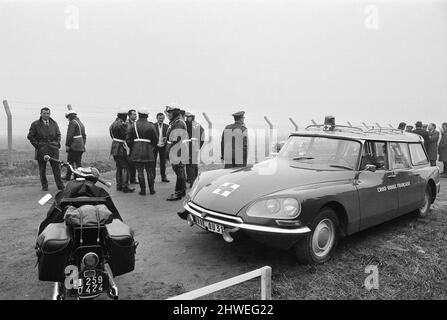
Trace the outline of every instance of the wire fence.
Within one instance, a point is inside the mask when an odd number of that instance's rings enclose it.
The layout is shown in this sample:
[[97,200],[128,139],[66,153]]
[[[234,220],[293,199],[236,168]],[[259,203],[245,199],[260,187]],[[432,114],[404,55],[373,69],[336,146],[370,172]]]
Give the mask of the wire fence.
[[[62,135],[61,145],[64,145],[67,122],[64,116],[67,109],[67,104],[60,103],[51,103],[16,100],[9,100],[12,116],[12,127],[15,128],[11,150],[6,149],[8,144],[6,139],[0,134],[0,166],[9,165],[12,160],[13,165],[21,164],[34,159],[34,150],[26,138],[27,132],[26,127],[39,117],[40,107],[47,106],[52,108],[52,117],[58,122]],[[110,160],[110,152],[111,140],[108,134],[109,125],[114,121],[116,114],[115,108],[84,105],[73,105],[86,127],[87,135],[87,150],[83,156],[83,161],[89,163]],[[313,123],[322,123],[321,119],[310,119],[294,117],[289,115],[273,113],[267,116],[259,114],[246,114],[246,121],[249,132],[257,131],[257,136],[261,136],[264,129],[266,153],[254,159],[249,159],[249,162],[257,162],[262,160],[269,154],[275,142],[285,140],[292,131],[301,130]],[[213,135],[212,139],[219,139],[225,125],[232,122],[231,110],[214,110],[208,114],[196,112],[196,119],[204,128],[207,136],[206,140],[210,140],[210,134]],[[367,121],[357,125],[345,120],[345,125],[364,128],[392,128],[394,125]],[[149,108],[150,116],[150,121],[155,121],[156,114],[163,111],[159,108]],[[62,148],[60,154],[61,160],[66,160],[66,154]],[[6,124],[4,112],[0,118],[0,123]],[[216,155],[217,159],[220,154],[220,148],[213,148]],[[208,129],[209,122],[212,122],[212,130]],[[274,138],[271,130],[275,130]],[[254,145],[252,140],[249,145]]]

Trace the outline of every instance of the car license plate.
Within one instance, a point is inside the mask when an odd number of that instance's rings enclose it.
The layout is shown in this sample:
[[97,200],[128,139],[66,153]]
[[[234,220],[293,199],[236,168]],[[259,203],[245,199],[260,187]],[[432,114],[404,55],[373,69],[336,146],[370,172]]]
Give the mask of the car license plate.
[[211,232],[222,234],[224,231],[224,226],[207,221],[197,217],[194,217],[194,222],[200,227]]
[[86,296],[95,294],[100,293],[106,290],[106,276],[104,273],[93,270],[86,270],[83,274],[81,285],[78,289],[78,294]]

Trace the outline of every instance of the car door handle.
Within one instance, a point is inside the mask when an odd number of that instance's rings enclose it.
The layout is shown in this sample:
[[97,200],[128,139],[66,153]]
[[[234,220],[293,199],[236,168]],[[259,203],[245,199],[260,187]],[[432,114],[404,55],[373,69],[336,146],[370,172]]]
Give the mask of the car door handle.
[[390,174],[386,177],[391,178],[395,178],[398,176],[395,174]]

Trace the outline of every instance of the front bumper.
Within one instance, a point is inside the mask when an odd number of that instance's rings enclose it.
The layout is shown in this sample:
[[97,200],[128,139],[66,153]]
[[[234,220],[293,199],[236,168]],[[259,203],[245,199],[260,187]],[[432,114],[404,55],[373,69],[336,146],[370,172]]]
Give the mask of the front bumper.
[[286,228],[267,226],[258,225],[245,223],[242,218],[239,217],[226,215],[208,210],[201,207],[191,202],[189,202],[184,205],[185,210],[189,213],[197,217],[207,221],[222,225],[228,228],[238,228],[243,230],[250,231],[258,233],[279,234],[286,235],[301,235],[309,233],[311,231],[308,227],[290,228]]

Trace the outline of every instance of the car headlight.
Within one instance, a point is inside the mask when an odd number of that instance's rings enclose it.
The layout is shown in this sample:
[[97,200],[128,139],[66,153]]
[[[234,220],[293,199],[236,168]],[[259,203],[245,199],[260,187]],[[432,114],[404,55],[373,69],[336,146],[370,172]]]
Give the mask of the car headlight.
[[253,203],[248,209],[246,213],[248,216],[255,217],[259,217],[281,219],[292,219],[298,217],[301,211],[301,204],[297,199],[293,198],[272,198],[270,199],[263,200]]

